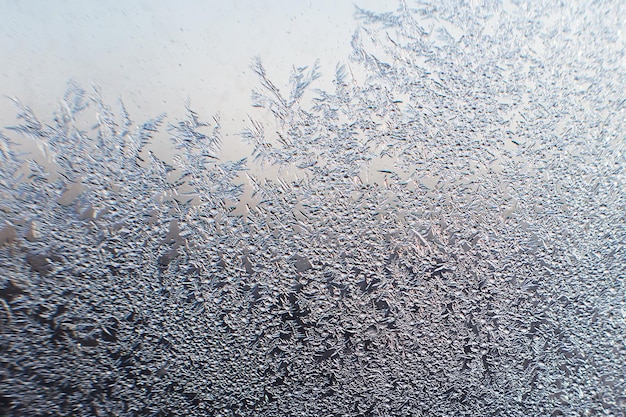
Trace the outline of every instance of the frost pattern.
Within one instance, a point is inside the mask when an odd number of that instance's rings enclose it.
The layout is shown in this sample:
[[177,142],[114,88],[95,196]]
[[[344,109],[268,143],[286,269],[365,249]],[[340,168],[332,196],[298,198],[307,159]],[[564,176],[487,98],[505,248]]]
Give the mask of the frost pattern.
[[[248,172],[248,161],[221,161],[219,117],[207,123],[187,105],[187,119],[170,122],[165,115],[134,125],[121,102],[116,111],[103,102],[97,89],[90,94],[71,83],[50,125],[42,122],[17,99],[18,124],[0,135],[0,347],[0,411],[10,415],[421,416],[626,415],[626,301],[624,149],[626,126],[626,49],[619,31],[626,13],[624,2],[467,2],[439,1],[402,4],[396,12],[380,14],[358,9],[351,65],[337,65],[334,91],[315,91],[312,106],[302,107],[320,68],[294,68],[289,96],[283,96],[257,59],[252,67],[261,82],[252,105],[268,109],[276,119],[277,131],[253,120],[242,136],[253,145],[255,161],[297,169],[299,179],[261,178]],[[58,169],[55,173],[15,152],[10,135],[30,137]],[[156,132],[167,132],[177,152],[171,165],[159,159],[148,147]],[[354,66],[367,75],[363,80],[352,75]],[[247,197],[241,178],[253,189]]]

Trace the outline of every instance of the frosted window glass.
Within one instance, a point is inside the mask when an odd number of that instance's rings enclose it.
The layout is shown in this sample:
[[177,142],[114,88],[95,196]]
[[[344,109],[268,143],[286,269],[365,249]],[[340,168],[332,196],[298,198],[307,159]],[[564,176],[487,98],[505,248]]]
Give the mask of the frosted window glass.
[[[223,139],[220,115],[201,114],[190,101],[181,117],[159,115],[147,121],[133,119],[122,102],[104,100],[100,91],[71,81],[53,116],[37,114],[16,98],[17,121],[0,132],[0,411],[3,415],[394,416],[536,416],[623,415],[626,409],[626,196],[625,191],[626,73],[625,2],[459,1],[405,2],[383,14],[357,8],[351,55],[331,70],[313,62],[307,67],[293,67],[289,83],[274,82],[261,57],[250,62],[258,78],[245,128],[237,138]],[[250,151],[240,159],[221,156],[234,140],[241,140]],[[20,153],[17,141],[36,144],[39,160]]]

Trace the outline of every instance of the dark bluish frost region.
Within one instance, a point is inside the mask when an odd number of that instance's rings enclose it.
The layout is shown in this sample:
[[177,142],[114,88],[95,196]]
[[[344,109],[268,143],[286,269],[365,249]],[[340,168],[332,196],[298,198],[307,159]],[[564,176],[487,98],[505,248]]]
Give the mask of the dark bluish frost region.
[[[0,134],[0,414],[14,416],[90,415],[97,416],[571,416],[626,415],[626,301],[624,149],[626,126],[625,3],[620,1],[556,2],[438,1],[401,4],[396,12],[381,15],[359,10],[350,64],[337,66],[334,91],[317,91],[310,86],[320,75],[317,67],[294,69],[289,92],[279,91],[258,60],[252,65],[261,83],[252,103],[269,110],[276,120],[269,126],[254,120],[241,136],[254,146],[253,161],[221,161],[219,118],[207,122],[189,108],[185,120],[172,120],[163,115],[137,125],[122,106],[105,104],[96,90],[88,93],[72,83],[53,117],[43,122],[17,100],[18,123]],[[55,164],[48,168],[17,153],[13,140],[33,139]],[[169,136],[177,152],[167,163],[149,149],[156,134]],[[296,173],[297,177],[255,175],[248,169],[256,164],[277,165]]]

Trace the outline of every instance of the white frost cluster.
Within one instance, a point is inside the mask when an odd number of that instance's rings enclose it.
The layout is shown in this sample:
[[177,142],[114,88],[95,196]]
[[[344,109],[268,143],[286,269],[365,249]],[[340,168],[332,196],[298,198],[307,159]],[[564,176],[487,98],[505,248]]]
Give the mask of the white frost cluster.
[[[17,101],[19,124],[0,134],[0,415],[170,416],[626,416],[626,198],[625,179],[626,90],[625,3],[621,1],[438,1],[401,4],[396,13],[378,14],[359,9],[350,65],[337,66],[334,91],[311,90],[320,69],[295,68],[288,97],[270,80],[259,60],[252,65],[262,84],[252,103],[272,112],[278,131],[253,120],[242,137],[254,146],[255,163],[277,165],[297,171],[299,179],[261,178],[247,172],[249,161],[221,161],[219,119],[204,123],[189,107],[187,120],[171,121],[164,115],[136,126],[121,105],[118,112],[72,83],[53,120],[46,124]],[[12,135],[32,138],[55,164],[56,173],[16,153]],[[156,132],[168,133],[177,152],[171,165],[154,156],[148,146]],[[252,187],[252,197],[245,195],[241,177]]]

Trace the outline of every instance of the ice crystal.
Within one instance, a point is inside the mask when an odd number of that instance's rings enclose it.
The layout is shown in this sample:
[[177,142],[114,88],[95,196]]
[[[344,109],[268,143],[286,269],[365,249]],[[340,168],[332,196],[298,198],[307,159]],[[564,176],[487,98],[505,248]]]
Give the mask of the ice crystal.
[[[241,136],[254,146],[254,161],[296,169],[295,180],[249,173],[247,160],[222,161],[219,117],[207,123],[187,105],[187,118],[176,122],[162,115],[136,126],[121,102],[115,110],[104,103],[97,88],[90,93],[71,82],[52,123],[46,124],[16,99],[18,124],[0,135],[0,305],[1,325],[0,410],[7,415],[428,416],[624,415],[626,404],[626,234],[624,173],[626,50],[620,30],[626,11],[623,2],[477,2],[438,1],[401,4],[397,11],[382,14],[356,9],[360,25],[352,40],[352,63],[336,66],[334,91],[311,91],[320,68],[294,68],[288,96],[283,96],[257,58],[252,67],[262,86],[253,93],[253,106],[267,108],[277,120],[271,129],[253,119]],[[35,141],[55,167],[49,168],[16,152],[11,135]],[[167,132],[176,151],[171,163],[161,160],[149,147],[156,132]]]

